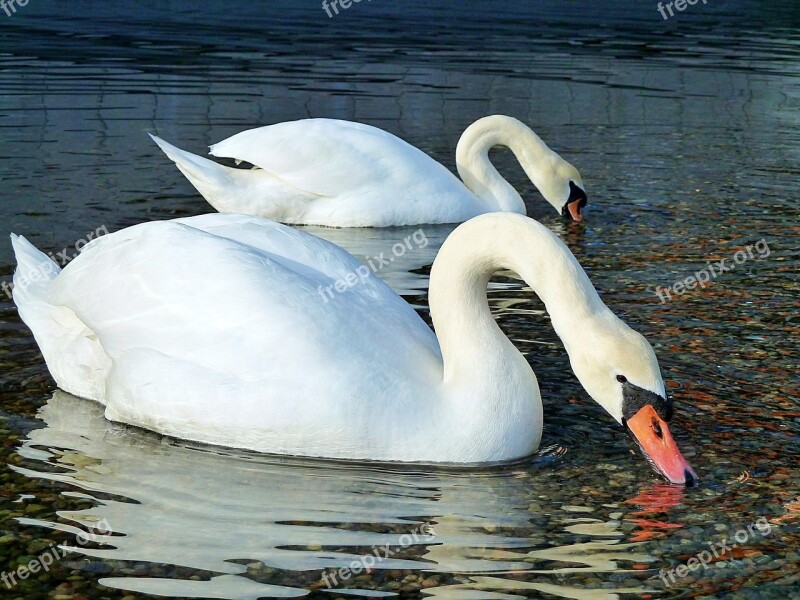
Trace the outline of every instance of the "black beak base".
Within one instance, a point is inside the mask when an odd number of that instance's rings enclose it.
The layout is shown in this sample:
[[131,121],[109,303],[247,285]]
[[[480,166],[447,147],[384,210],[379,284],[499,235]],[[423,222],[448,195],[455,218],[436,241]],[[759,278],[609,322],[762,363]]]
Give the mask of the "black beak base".
[[573,220],[569,210],[569,206],[577,201],[579,210],[587,206],[588,200],[586,193],[577,185],[572,181],[569,182],[570,190],[570,194],[568,200],[562,208],[561,214],[565,218]]
[[652,405],[659,417],[666,422],[670,421],[673,415],[674,410],[672,401],[648,390],[645,390],[626,381],[622,384],[623,390],[623,423],[637,413],[640,409],[646,405]]

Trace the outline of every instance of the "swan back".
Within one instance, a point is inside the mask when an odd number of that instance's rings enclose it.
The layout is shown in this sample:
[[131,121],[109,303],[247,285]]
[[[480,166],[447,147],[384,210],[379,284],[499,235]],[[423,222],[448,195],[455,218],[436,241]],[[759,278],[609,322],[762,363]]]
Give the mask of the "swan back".
[[[360,265],[356,259],[333,244],[287,227],[252,217],[219,214],[171,222],[146,223],[103,237],[90,244],[49,285],[37,302],[50,306],[55,314],[26,320],[38,338],[66,339],[83,333],[100,346],[109,364],[77,365],[82,355],[65,352],[76,380],[84,373],[96,373],[92,398],[106,404],[107,417],[186,439],[271,452],[306,455],[407,460],[436,450],[418,443],[406,445],[400,431],[419,431],[420,440],[436,440],[422,429],[428,418],[419,409],[428,391],[441,379],[441,358],[434,334],[410,306],[373,275],[343,291],[323,297],[319,287],[352,275]],[[59,320],[60,310],[74,315],[75,323]],[[19,302],[22,316],[31,315],[27,300]]]
[[381,129],[360,123],[330,119],[306,119],[298,121],[285,122],[244,131],[210,147],[211,155],[245,161],[278,176],[292,186],[328,198],[340,196],[351,190],[370,192],[377,182],[381,182],[380,192],[384,194],[394,186],[421,185],[418,193],[434,193],[438,186],[460,183],[447,169],[420,150],[396,136]]

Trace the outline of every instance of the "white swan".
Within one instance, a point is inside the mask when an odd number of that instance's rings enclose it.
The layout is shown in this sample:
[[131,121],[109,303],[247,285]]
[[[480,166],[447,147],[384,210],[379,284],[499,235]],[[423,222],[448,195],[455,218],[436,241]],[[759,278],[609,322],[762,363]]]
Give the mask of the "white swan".
[[547,146],[530,128],[514,118],[498,115],[481,118],[466,129],[457,146],[456,163],[463,182],[422,151],[382,129],[353,122],[327,119],[309,119],[282,123],[245,131],[210,147],[213,156],[251,163],[255,169],[234,169],[184,151],[151,134],[153,139],[216,210],[264,217],[285,223],[349,227],[380,227],[435,223],[460,223],[482,213],[499,211],[526,214],[524,200],[491,164],[487,153],[494,146],[509,146],[534,185],[557,211],[579,222],[582,218],[581,209],[587,201],[579,171]]
[[101,402],[109,419],[200,442],[282,454],[374,460],[473,463],[514,460],[532,454],[539,445],[542,429],[542,406],[536,378],[527,361],[495,324],[486,300],[487,281],[498,268],[517,271],[544,302],[582,385],[616,420],[627,425],[656,467],[672,482],[693,482],[695,477],[668,431],[669,408],[654,351],[642,336],[630,329],[603,304],[581,267],[563,243],[543,225],[520,215],[494,212],[463,223],[447,238],[432,268],[429,299],[436,336],[410,306],[375,276],[360,277],[360,262],[339,247],[301,231],[255,217],[216,214],[134,226],[93,241],[63,271],[22,237],[11,236],[17,258],[14,297],[21,316],[32,330],[55,381],[65,391]]

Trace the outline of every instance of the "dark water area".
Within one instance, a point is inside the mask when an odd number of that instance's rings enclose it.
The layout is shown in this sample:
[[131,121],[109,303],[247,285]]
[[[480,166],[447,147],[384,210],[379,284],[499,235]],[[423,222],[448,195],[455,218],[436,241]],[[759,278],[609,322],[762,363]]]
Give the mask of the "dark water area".
[[[2,598],[142,598],[377,597],[481,599],[540,598],[800,598],[800,420],[798,308],[800,131],[800,3],[702,0],[665,21],[654,2],[396,2],[363,0],[329,18],[319,2],[30,2],[8,18],[0,9],[0,228],[24,235],[45,251],[74,253],[76,243],[104,226],[110,232],[144,221],[211,212],[210,208],[147,136],[148,131],[201,155],[207,145],[250,127],[309,117],[332,117],[366,122],[401,136],[453,170],[457,137],[475,118],[499,112],[520,118],[581,171],[591,201],[584,224],[565,223],[546,205],[507,151],[493,154],[496,165],[525,198],[530,212],[567,242],[610,307],[652,342],[678,411],[671,430],[701,479],[692,489],[669,486],[655,476],[621,429],[580,388],[540,301],[512,277],[497,277],[488,296],[499,323],[536,370],[545,404],[545,429],[540,453],[520,464],[473,470],[348,464],[269,457],[192,445],[110,423],[98,406],[56,391],[34,341],[4,291],[0,291],[0,537],[0,570],[6,576],[62,544],[73,548],[46,570],[9,586],[0,581]],[[432,244],[379,273],[426,316],[426,272],[450,226],[422,227]],[[389,249],[408,230],[316,231],[359,254]],[[709,277],[709,284],[663,299],[663,290],[724,260],[736,268]],[[377,552],[376,564],[328,587],[332,573]],[[0,243],[0,284],[10,281],[14,266],[10,243]],[[678,573],[697,556],[709,565]]]

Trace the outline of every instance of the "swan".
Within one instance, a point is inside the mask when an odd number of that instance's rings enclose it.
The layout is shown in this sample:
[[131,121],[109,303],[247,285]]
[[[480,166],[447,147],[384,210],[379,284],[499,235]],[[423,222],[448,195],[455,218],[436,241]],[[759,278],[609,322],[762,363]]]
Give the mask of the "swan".
[[491,274],[503,268],[517,272],[545,304],[578,379],[592,398],[631,432],[656,469],[672,482],[692,484],[696,478],[669,432],[670,407],[652,346],[605,307],[581,266],[563,243],[541,223],[513,213],[488,213],[458,226],[444,243],[431,270],[429,302],[436,335],[409,305],[377,277],[365,275],[357,259],[332,243],[278,223],[246,215],[216,214],[139,224],[91,241],[63,270],[21,236],[11,235],[17,262],[13,294],[19,313],[34,335],[51,373],[61,390],[103,403],[107,419],[198,442],[279,454],[346,459],[436,463],[488,463],[519,459],[537,451],[542,433],[542,406],[537,380],[526,359],[500,330],[489,309],[486,291]]
[[418,149],[384,130],[359,123],[328,119],[306,119],[246,130],[210,147],[212,156],[251,163],[255,169],[234,169],[179,149],[154,135],[150,136],[216,210],[264,217],[284,223],[346,227],[378,227],[462,222],[480,214],[497,211],[526,214],[525,204],[517,191],[501,176],[489,160],[488,152],[494,146],[508,146],[545,199],[564,216],[580,222],[587,198],[579,171],[546,145],[531,129],[516,119],[499,114],[480,119],[465,130],[457,146],[456,160],[461,182],[449,170]]

